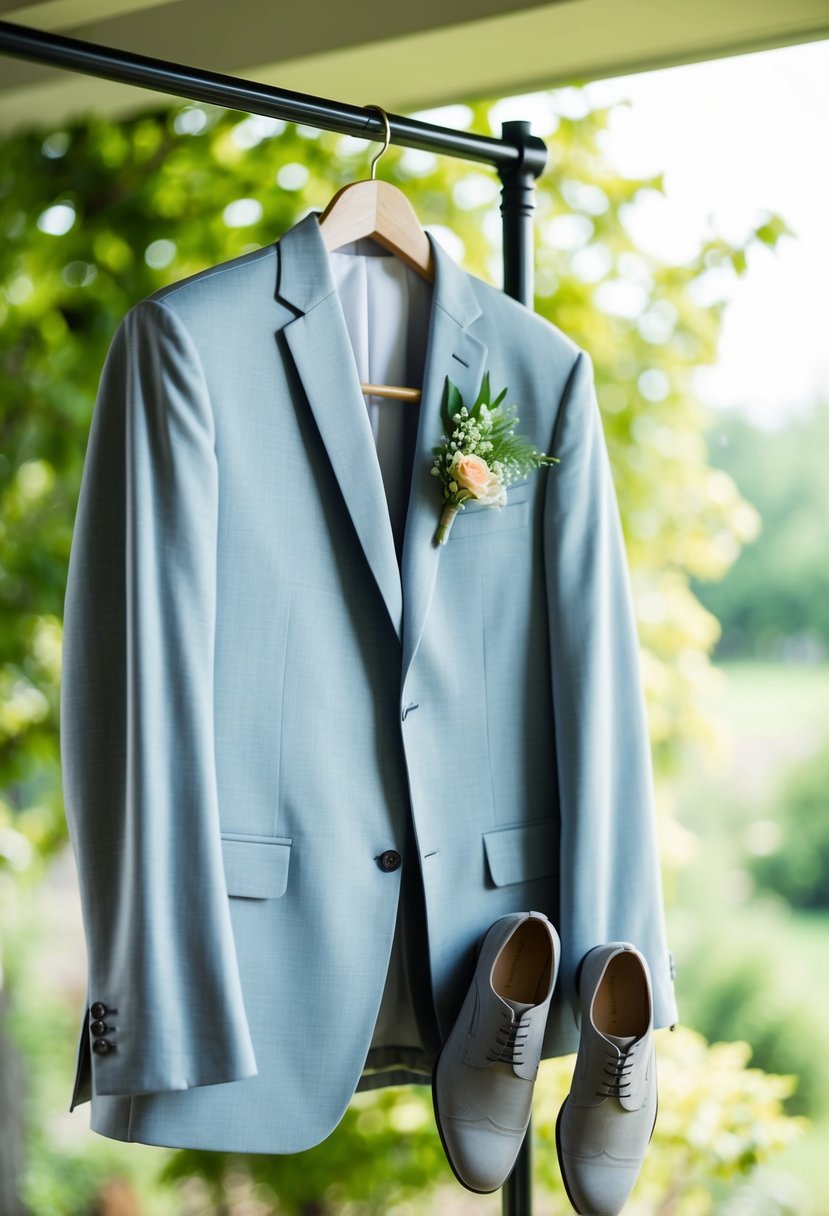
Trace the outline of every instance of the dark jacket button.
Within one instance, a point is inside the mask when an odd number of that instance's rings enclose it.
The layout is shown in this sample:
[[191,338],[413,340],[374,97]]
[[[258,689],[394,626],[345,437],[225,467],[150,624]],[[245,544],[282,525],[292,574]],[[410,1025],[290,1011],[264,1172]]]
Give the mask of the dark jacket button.
[[92,1004],[90,1011],[91,1015],[94,1020],[102,1020],[108,1011],[107,1007],[102,1002],[96,1002]]
[[98,1038],[93,1042],[92,1051],[99,1055],[105,1055],[115,1050],[115,1046],[108,1039]]
[[382,853],[379,858],[380,868],[386,872],[393,872],[399,868],[402,860],[400,854],[394,850],[387,850]]
[[103,1020],[96,1020],[91,1023],[90,1029],[93,1036],[102,1036],[108,1032],[109,1028]]

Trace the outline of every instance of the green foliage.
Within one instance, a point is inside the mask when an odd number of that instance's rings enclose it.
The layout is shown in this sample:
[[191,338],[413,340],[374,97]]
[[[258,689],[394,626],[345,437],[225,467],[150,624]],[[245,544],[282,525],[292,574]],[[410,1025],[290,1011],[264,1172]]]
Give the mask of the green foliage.
[[508,390],[505,387],[493,400],[489,372],[485,372],[482,378],[482,383],[477,396],[471,407],[470,412],[472,416],[477,418],[479,414],[481,406],[485,404],[491,412],[494,412],[505,398]]
[[441,418],[444,430],[444,436],[448,436],[451,432],[453,425],[453,418],[463,407],[463,400],[459,388],[447,377],[441,409]]
[[78,1038],[84,976],[73,974],[63,958],[75,928],[67,911],[65,890],[18,884],[15,901],[5,900],[4,876],[0,875],[0,918],[9,940],[4,961],[6,986],[11,1005],[8,1029],[22,1055],[24,1076],[20,1100],[11,1111],[0,1109],[0,1136],[7,1118],[23,1113],[26,1129],[26,1160],[18,1188],[26,1212],[34,1216],[101,1216],[102,1212],[136,1211],[132,1198],[139,1197],[142,1210],[157,1216],[182,1216],[154,1179],[168,1154],[146,1146],[131,1144],[127,1150],[119,1143],[90,1135],[85,1127],[87,1107],[69,1115],[69,1095]]
[[752,860],[752,870],[758,883],[782,896],[792,907],[829,911],[829,746],[825,746],[820,752],[792,770],[785,781],[776,802],[778,809],[776,820],[780,833],[779,844]]
[[334,1213],[346,1202],[355,1213],[384,1215],[400,1204],[424,1199],[442,1185],[455,1186],[435,1130],[430,1094],[425,1087],[405,1087],[356,1096],[338,1128],[323,1143],[298,1157],[232,1157],[226,1154],[182,1152],[175,1155],[165,1171],[167,1181],[198,1176],[206,1186],[213,1211],[227,1198],[228,1178],[234,1181],[241,1197],[254,1193],[256,1198],[288,1216]]
[[528,473],[535,469],[560,463],[559,458],[538,452],[527,438],[517,428],[520,422],[515,405],[506,405],[499,408],[491,417],[492,427],[487,438],[492,445],[492,459],[501,463],[505,467],[507,477],[511,480]]
[[675,877],[677,890],[670,916],[670,936],[678,958],[678,999],[683,1022],[710,1038],[744,1039],[752,1045],[754,1062],[759,1068],[798,1075],[798,1086],[785,1108],[819,1119],[829,1114],[829,1061],[824,1050],[826,1000],[829,995],[829,915],[796,913],[777,895],[758,888],[757,864],[785,842],[784,821],[797,831],[786,805],[791,773],[801,772],[804,752],[820,747],[829,723],[829,666],[740,663],[720,669],[724,681],[717,705],[730,734],[728,759],[716,771],[689,765],[680,782],[679,821],[694,834],[698,847]]
[[699,949],[684,959],[684,1016],[702,1035],[714,1039],[750,1041],[757,1067],[798,1077],[785,1108],[793,1113],[818,1115],[826,1109],[826,1089],[829,1082],[829,1066],[822,1048],[824,1033],[822,1017],[810,1002],[802,1000],[811,975],[783,959],[787,938],[784,926],[772,914],[747,916],[733,910],[719,939],[708,933],[700,933]]
[[711,271],[728,264],[742,274],[747,250],[761,238],[756,229],[737,247],[713,237],[702,244],[693,260],[680,266],[663,264],[635,244],[625,223],[628,212],[638,201],[663,191],[660,178],[621,178],[609,168],[602,154],[601,134],[608,115],[596,112],[578,120],[561,119],[552,141],[552,170],[543,182],[539,200],[538,309],[591,353],[624,528],[636,602],[655,759],[659,775],[673,775],[688,743],[711,740],[711,725],[699,706],[711,680],[707,656],[718,635],[717,622],[690,593],[689,576],[721,579],[742,544],[754,535],[757,520],[728,478],[711,467],[702,433],[705,417],[691,389],[693,369],[715,358],[722,306],[696,303],[695,289]]
[[718,419],[711,429],[712,461],[728,473],[757,509],[764,525],[757,541],[741,553],[725,581],[712,585],[700,584],[695,590],[701,601],[720,621],[724,632],[719,652],[724,656],[779,657],[796,642],[829,650],[829,563],[826,559],[826,525],[829,514],[829,479],[826,475],[826,453],[829,448],[829,403],[818,406],[810,416],[790,419],[783,430],[767,431],[738,416]]

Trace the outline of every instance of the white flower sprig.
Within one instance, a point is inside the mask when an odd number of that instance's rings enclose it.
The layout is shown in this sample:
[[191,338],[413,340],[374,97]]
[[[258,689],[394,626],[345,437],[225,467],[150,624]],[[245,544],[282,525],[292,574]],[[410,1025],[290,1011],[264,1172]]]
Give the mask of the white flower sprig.
[[431,473],[442,482],[444,507],[434,539],[437,544],[446,544],[457,512],[471,499],[483,506],[501,508],[507,503],[507,486],[531,470],[560,462],[557,458],[541,453],[523,436],[514,432],[518,422],[515,405],[503,405],[506,388],[492,401],[489,372],[483,376],[480,392],[471,407],[467,408],[457,387],[448,378],[441,415],[445,430],[441,444],[433,449],[435,457]]

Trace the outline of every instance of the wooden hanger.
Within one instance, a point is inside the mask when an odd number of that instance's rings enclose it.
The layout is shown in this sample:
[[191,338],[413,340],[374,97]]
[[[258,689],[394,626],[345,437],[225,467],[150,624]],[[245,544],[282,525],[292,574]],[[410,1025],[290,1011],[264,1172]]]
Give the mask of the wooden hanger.
[[[319,224],[327,250],[331,252],[344,245],[367,237],[375,240],[430,282],[434,282],[434,267],[430,242],[411,204],[401,190],[389,183],[375,178],[377,163],[389,146],[391,139],[390,125],[387,113],[378,106],[366,106],[381,113],[385,127],[385,143],[371,162],[371,178],[348,184],[336,193],[320,217]],[[421,389],[360,383],[363,394],[416,402],[421,399]]]

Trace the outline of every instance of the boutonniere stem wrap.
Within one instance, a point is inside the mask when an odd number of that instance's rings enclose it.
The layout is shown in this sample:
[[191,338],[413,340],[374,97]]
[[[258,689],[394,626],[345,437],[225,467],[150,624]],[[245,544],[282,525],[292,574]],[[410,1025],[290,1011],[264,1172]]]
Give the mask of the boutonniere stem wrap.
[[500,508],[506,505],[508,485],[536,468],[559,463],[559,459],[538,451],[525,436],[515,433],[518,420],[515,405],[505,405],[506,388],[493,401],[488,371],[483,377],[481,387],[475,402],[469,407],[465,406],[459,389],[447,378],[442,414],[444,433],[441,443],[433,449],[435,459],[430,473],[442,482],[444,506],[434,539],[436,544],[446,544],[457,513],[470,500],[486,507]]

